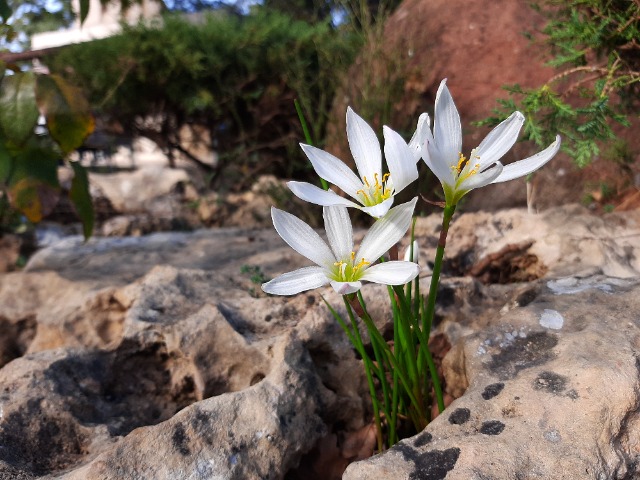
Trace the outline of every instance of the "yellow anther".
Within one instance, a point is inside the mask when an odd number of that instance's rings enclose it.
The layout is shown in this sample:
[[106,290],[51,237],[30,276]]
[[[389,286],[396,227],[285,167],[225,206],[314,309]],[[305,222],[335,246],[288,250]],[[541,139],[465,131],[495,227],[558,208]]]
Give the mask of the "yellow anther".
[[365,175],[363,178],[363,180],[365,185],[370,188],[370,185]]
[[369,262],[367,262],[363,257],[360,262],[356,265],[355,264],[353,268],[354,272],[361,268],[362,267],[371,263]]
[[385,173],[383,176],[382,181],[383,183],[387,181],[390,176],[390,173]]
[[376,190],[380,187],[380,185],[378,177],[378,173],[374,173],[375,184]]
[[355,259],[355,255],[356,255],[354,251],[352,251],[350,255],[351,257],[351,258],[352,263]]
[[461,153],[459,155],[459,160],[456,168],[459,174],[461,172],[464,164],[467,160],[465,156]]

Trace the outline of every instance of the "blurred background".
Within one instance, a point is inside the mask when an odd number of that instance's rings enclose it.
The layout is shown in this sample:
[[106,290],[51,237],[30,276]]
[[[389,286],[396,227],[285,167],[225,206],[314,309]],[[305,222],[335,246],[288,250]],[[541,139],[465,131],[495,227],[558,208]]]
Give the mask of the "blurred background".
[[[466,152],[477,145],[491,128],[518,108],[528,118],[520,142],[504,160],[505,164],[546,147],[559,132],[563,137],[563,153],[530,180],[528,194],[524,181],[486,187],[466,197],[462,210],[487,210],[526,205],[535,210],[575,201],[597,212],[634,208],[639,205],[638,132],[638,87],[640,79],[640,5],[637,1],[505,0],[267,0],[260,1],[154,0],[101,2],[97,0],[0,0],[4,77],[0,86],[0,231],[5,234],[30,232],[39,246],[71,233],[90,235],[138,235],[157,231],[219,226],[270,226],[270,205],[290,210],[314,225],[319,224],[320,210],[295,200],[283,183],[290,178],[319,183],[298,142],[311,143],[352,164],[345,133],[345,110],[349,104],[381,135],[386,124],[410,140],[420,112],[432,113],[437,86],[445,78],[462,117]],[[420,192],[430,200],[440,200],[440,187],[421,162]],[[418,213],[429,214],[435,207],[422,202]]]

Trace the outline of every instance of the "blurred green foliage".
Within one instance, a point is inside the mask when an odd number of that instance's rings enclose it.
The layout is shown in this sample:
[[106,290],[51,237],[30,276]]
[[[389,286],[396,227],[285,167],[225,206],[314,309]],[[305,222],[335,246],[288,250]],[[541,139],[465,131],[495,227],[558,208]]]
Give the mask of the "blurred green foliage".
[[211,177],[214,184],[245,188],[253,182],[257,174],[270,173],[285,177],[304,175],[311,168],[296,146],[302,135],[293,100],[297,98],[310,128],[310,133],[315,143],[321,145],[335,91],[357,52],[359,37],[333,26],[329,22],[313,23],[292,19],[288,14],[255,7],[249,15],[236,15],[225,12],[210,12],[191,19],[167,14],[161,23],[126,27],[121,35],[69,47],[47,61],[51,71],[60,73],[87,92],[91,103],[100,117],[121,130],[153,139],[170,157],[178,152],[188,154],[179,134],[181,128],[196,125],[206,128],[220,157]]
[[[79,147],[94,128],[94,120],[87,103],[78,90],[56,75],[44,75],[21,71],[15,67],[8,69],[2,64],[0,86],[0,232],[15,229],[20,222],[20,214],[31,222],[38,222],[52,211],[62,194],[66,194],[59,182],[58,167],[66,161],[67,154]],[[74,173],[68,195],[83,224],[85,237],[89,238],[93,229],[93,212],[86,173],[80,164],[72,162],[71,166]],[[45,119],[45,128],[38,133],[38,120],[41,115]]]
[[507,100],[500,100],[495,115],[482,121],[481,125],[496,125],[516,109],[522,111],[527,119],[524,129],[525,138],[534,141],[541,146],[547,146],[558,132],[563,138],[563,150],[570,155],[578,166],[583,167],[599,154],[602,142],[617,139],[613,127],[616,123],[625,126],[630,125],[627,115],[637,115],[640,81],[640,3],[636,1],[614,0],[548,0],[533,6],[549,18],[542,33],[553,54],[549,64],[560,71],[539,88],[527,89],[514,85],[503,87],[511,94]]
[[[31,71],[24,71],[17,65],[0,63],[0,235],[6,232],[18,231],[23,228],[25,219],[36,224],[52,211],[63,193],[68,196],[82,223],[85,239],[91,236],[94,224],[94,214],[86,171],[79,163],[67,161],[67,154],[81,146],[85,139],[94,129],[94,118],[87,102],[80,91],[57,75],[38,74]],[[12,0],[0,0],[0,38],[10,41],[17,36],[17,25],[7,23],[17,7],[29,7],[25,2],[18,3]],[[65,163],[69,163],[73,173],[70,186],[66,191],[59,182],[58,168]],[[37,0],[33,3],[43,6],[45,2]],[[44,124],[39,124],[42,117]]]

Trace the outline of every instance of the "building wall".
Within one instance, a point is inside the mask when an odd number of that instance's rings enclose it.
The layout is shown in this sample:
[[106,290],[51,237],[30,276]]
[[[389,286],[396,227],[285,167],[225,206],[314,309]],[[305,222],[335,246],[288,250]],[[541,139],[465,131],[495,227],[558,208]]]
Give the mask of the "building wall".
[[[119,2],[111,2],[103,8],[99,0],[90,0],[89,14],[82,25],[77,17],[71,29],[35,34],[31,40],[31,48],[35,50],[72,44],[107,37],[120,31],[120,22],[124,21],[129,24],[133,24],[143,20],[151,20],[159,17],[162,9],[162,3],[158,0],[143,0],[142,5],[135,4],[122,13]],[[71,0],[74,11],[79,12],[79,0]]]

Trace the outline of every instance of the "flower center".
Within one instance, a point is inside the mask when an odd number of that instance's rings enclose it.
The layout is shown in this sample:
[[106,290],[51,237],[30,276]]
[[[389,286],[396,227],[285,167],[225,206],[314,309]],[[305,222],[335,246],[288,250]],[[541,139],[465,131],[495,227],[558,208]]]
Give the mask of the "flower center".
[[358,262],[356,264],[355,252],[351,252],[350,259],[346,260],[342,260],[334,263],[331,273],[332,273],[332,279],[339,282],[354,282],[359,280],[363,273],[366,266],[371,264],[363,258]]
[[[469,161],[462,153],[459,153],[459,160],[457,165],[451,167],[454,173],[456,180],[456,186],[458,186],[470,177],[478,173],[482,164],[476,162],[471,169],[470,159]],[[471,157],[476,161],[480,161],[480,157],[476,154],[475,155],[475,148],[471,153]]]
[[380,180],[378,173],[374,173],[374,184],[370,183],[366,176],[363,177],[363,181],[366,188],[360,189],[356,193],[365,206],[371,206],[376,205],[391,197],[393,194],[394,190],[390,181],[390,173],[385,173]]

